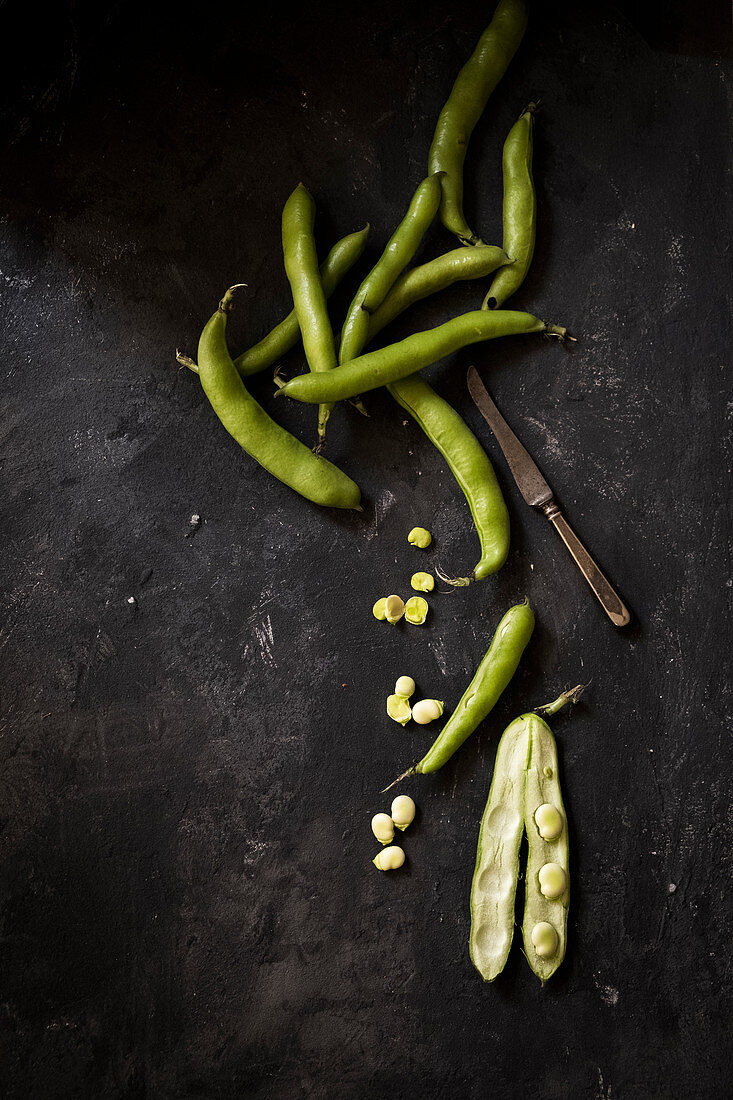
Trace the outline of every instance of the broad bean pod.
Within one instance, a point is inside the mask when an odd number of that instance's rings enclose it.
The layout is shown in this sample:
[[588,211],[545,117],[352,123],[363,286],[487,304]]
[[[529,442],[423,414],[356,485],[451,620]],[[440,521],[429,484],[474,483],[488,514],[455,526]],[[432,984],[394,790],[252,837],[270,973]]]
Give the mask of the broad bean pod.
[[483,303],[483,308],[499,308],[520,287],[528,272],[534,252],[536,235],[536,197],[532,173],[533,135],[535,104],[530,104],[511,129],[503,147],[503,248],[513,262],[496,273]]
[[511,261],[503,250],[495,246],[484,245],[479,247],[465,246],[452,250],[406,272],[398,278],[385,300],[370,318],[368,335],[370,341],[388,324],[413,304],[456,283],[485,277]]
[[229,288],[202,332],[198,349],[199,376],[205,393],[219,420],[240,446],[262,466],[280,480],[308,499],[323,506],[360,509],[360,494],[358,486],[345,474],[324,458],[318,456],[273,420],[250,395],[229,354],[226,342],[226,318],[231,309],[234,288]]
[[418,375],[413,374],[386,387],[394,398],[416,421],[446,460],[469,505],[481,546],[481,556],[469,577],[459,579],[450,582],[467,584],[472,580],[480,580],[495,572],[503,565],[509,550],[510,526],[509,515],[493,467],[482,446],[457,412]]
[[[285,270],[292,290],[294,306],[301,332],[306,359],[312,372],[331,371],[338,363],[334,337],[327,309],[326,298],[321,281],[313,232],[315,215],[315,200],[300,182],[286,201],[282,215],[282,240]],[[318,428],[319,443],[323,445],[327,424],[333,405],[327,402],[319,407]]]
[[445,227],[466,244],[478,244],[480,240],[467,224],[463,211],[463,169],[469,140],[491,94],[506,70],[522,39],[527,23],[527,8],[524,0],[500,0],[491,22],[482,34],[472,55],[460,71],[438,119],[428,158],[430,172],[444,171],[440,217]]
[[462,315],[432,329],[414,334],[398,342],[365,354],[327,373],[296,376],[277,392],[306,403],[332,402],[350,398],[405,377],[468,345],[503,336],[531,333],[543,333],[564,337],[566,329],[549,324],[527,313],[511,311],[493,311],[475,310]]
[[[289,314],[258,342],[233,359],[234,365],[242,377],[249,377],[277,364],[278,360],[294,347],[302,337],[296,312],[294,308]],[[368,223],[363,230],[345,236],[334,245],[319,268],[324,294],[328,300],[343,278],[363,254],[370,228]],[[181,355],[181,362],[193,372],[198,374],[198,365],[188,357]]]
[[[580,697],[582,687],[563,693],[554,703],[533,713],[524,714],[509,725],[500,739],[489,795],[481,823],[471,894],[471,928],[469,942],[470,958],[485,981],[493,981],[504,968],[512,941],[515,919],[515,895],[520,872],[520,846],[525,831],[528,841],[523,932],[525,955],[532,969],[543,982],[550,978],[565,957],[569,895],[569,853],[567,823],[559,782],[557,752],[553,734],[543,718]],[[560,827],[555,836],[543,838],[534,816],[542,806],[555,810]],[[552,950],[541,954],[533,940],[533,931],[545,926]]]
[[370,317],[381,305],[398,277],[413,257],[427,229],[435,217],[441,201],[440,173],[429,176],[420,183],[413,196],[406,215],[391,237],[381,256],[359,287],[350,306],[343,326],[339,351],[339,362],[343,364],[359,357],[370,335]]
[[[295,346],[302,337],[296,311],[294,309],[263,338],[234,359],[234,365],[243,377],[252,375],[275,365],[279,359]],[[320,267],[320,275],[323,292],[328,300],[342,279],[363,254],[370,228],[368,224],[363,230],[345,236],[333,246]]]
[[387,789],[408,776],[436,772],[447,762],[487,716],[512,678],[534,630],[535,618],[527,600],[509,609],[498,625],[489,648],[470,683],[445,726],[428,751],[419,762],[399,776]]

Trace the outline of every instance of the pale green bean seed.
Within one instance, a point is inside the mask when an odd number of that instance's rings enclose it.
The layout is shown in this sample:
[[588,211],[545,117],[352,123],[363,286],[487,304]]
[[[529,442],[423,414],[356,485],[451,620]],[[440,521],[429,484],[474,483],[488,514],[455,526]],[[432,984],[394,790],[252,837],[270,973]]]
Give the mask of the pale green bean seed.
[[538,873],[538,878],[541,892],[547,899],[556,899],[564,894],[567,884],[567,875],[561,866],[556,863],[547,863],[541,867]]
[[432,699],[423,699],[416,703],[412,710],[412,717],[419,725],[428,724],[441,716],[444,708],[444,702]]
[[548,922],[539,922],[532,928],[531,939],[537,955],[541,958],[550,958],[556,954],[559,943],[559,937],[554,927]]
[[411,710],[409,702],[404,696],[397,694],[393,694],[388,697],[386,706],[388,716],[403,726],[409,722],[411,717]]
[[374,617],[383,622],[386,618],[386,598],[382,597],[376,601],[372,609]]
[[421,597],[411,597],[407,601],[404,607],[404,615],[406,620],[412,624],[417,625],[422,625],[426,622],[427,614],[429,609],[427,601]]
[[419,527],[415,527],[408,533],[408,542],[411,544],[423,549],[429,547],[432,541],[432,537],[430,533],[427,529]]
[[435,579],[430,573],[424,572],[416,572],[411,579],[411,587],[416,591],[430,592],[434,589]]
[[535,823],[541,837],[545,840],[553,840],[557,838],[562,831],[563,825],[562,818],[555,806],[546,803],[539,806],[535,812],[534,817]]
[[405,611],[405,605],[403,600],[397,595],[392,594],[386,598],[385,609],[385,617],[388,622],[394,624],[401,619]]
[[403,831],[411,824],[414,819],[416,811],[416,806],[414,801],[410,796],[404,795],[397,795],[393,801],[391,807],[391,819],[397,828]]
[[416,685],[414,679],[409,676],[400,676],[397,680],[395,686],[395,694],[409,699],[416,689]]
[[372,831],[378,841],[384,845],[390,844],[394,838],[394,823],[391,817],[385,812],[374,814],[371,824]]
[[405,855],[403,850],[397,846],[385,847],[373,860],[374,865],[381,871],[387,871],[400,868],[405,863]]

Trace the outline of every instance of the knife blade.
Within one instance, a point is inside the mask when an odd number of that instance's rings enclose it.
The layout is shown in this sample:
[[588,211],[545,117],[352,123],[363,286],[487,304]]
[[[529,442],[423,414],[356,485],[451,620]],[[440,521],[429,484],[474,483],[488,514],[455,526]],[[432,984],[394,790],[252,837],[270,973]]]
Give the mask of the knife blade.
[[470,395],[498,441],[519,490],[526,503],[541,510],[558,532],[611,621],[620,628],[631,621],[631,613],[568,523],[555,500],[553,492],[534,461],[502,416],[482,382],[474,366],[468,369],[467,382]]

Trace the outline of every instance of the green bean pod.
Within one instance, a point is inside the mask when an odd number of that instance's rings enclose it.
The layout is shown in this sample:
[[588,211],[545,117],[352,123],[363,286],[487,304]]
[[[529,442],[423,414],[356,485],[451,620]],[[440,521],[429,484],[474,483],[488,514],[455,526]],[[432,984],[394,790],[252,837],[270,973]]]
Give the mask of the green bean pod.
[[483,308],[499,308],[521,286],[529,269],[534,252],[536,235],[536,197],[532,174],[533,134],[535,104],[530,104],[511,129],[503,147],[503,248],[513,262],[496,273],[483,304]]
[[508,725],[499,742],[491,786],[480,829],[470,900],[471,923],[469,951],[472,962],[485,981],[492,982],[505,967],[513,937],[516,889],[519,875],[520,846],[524,831],[524,805],[525,779],[530,740],[529,719],[534,716],[523,715]]
[[[315,202],[301,182],[286,201],[282,216],[282,239],[285,269],[292,290],[294,306],[302,336],[306,359],[312,372],[331,371],[338,363],[335,343],[327,308],[325,295],[321,281],[313,232],[315,215]],[[322,404],[319,410],[318,434],[321,444],[325,439],[325,429],[333,404]]]
[[504,250],[494,246],[483,245],[478,247],[466,246],[452,250],[403,274],[397,279],[385,300],[372,315],[369,324],[369,340],[373,339],[381,330],[397,316],[418,301],[443,290],[457,282],[482,278],[510,262]]
[[[551,977],[565,956],[567,940],[567,920],[569,900],[569,850],[567,821],[559,780],[557,748],[551,729],[540,717],[535,716],[531,726],[531,745],[526,777],[524,808],[524,825],[528,840],[523,936],[526,956],[534,973],[544,982]],[[551,899],[543,895],[540,886],[540,871],[549,864],[556,864],[565,872],[565,888],[559,896]],[[537,809],[546,803],[558,810],[562,825],[559,835],[552,839],[543,839],[534,817]],[[557,948],[551,955],[544,957],[538,953],[532,939],[533,929],[541,922],[548,922],[557,933]]]
[[495,572],[503,565],[509,550],[510,527],[509,516],[493,467],[482,446],[457,412],[424,381],[416,373],[388,386],[389,391],[401,406],[409,412],[446,460],[469,504],[481,547],[481,556],[470,577],[459,578],[450,583],[468,584],[472,580],[480,580]]
[[[294,309],[261,340],[234,359],[234,365],[243,377],[252,375],[275,365],[279,359],[295,346],[302,337],[296,311]],[[345,236],[333,246],[320,267],[320,276],[324,294],[328,300],[345,275],[359,259],[364,251],[370,226],[368,224],[363,230]]]
[[512,678],[533,632],[535,620],[530,604],[526,601],[509,609],[500,622],[491,643],[472,680],[442,731],[424,757],[405,774],[426,774],[436,771],[444,765],[487,716]]
[[274,421],[250,395],[229,354],[226,342],[226,317],[232,306],[233,288],[229,288],[202,333],[198,349],[199,374],[204,391],[219,420],[240,446],[275,477],[308,499],[323,506],[360,509],[360,494],[358,486],[334,465],[317,455]]
[[469,140],[491,94],[506,70],[522,39],[527,23],[527,8],[524,0],[500,0],[491,22],[481,36],[473,53],[458,74],[450,94],[439,116],[429,153],[429,172],[445,171],[442,183],[443,194],[440,215],[443,225],[466,245],[480,242],[466,221],[463,212],[463,169]]
[[362,282],[350,306],[343,326],[338,361],[343,364],[357,358],[361,353],[369,337],[370,329],[370,317],[381,305],[398,277],[413,257],[426,231],[437,213],[441,199],[440,174],[429,176],[420,183],[413,196],[406,215],[391,237],[380,258]]
[[[505,967],[514,932],[516,887],[520,874],[520,845],[526,830],[528,841],[523,932],[525,954],[532,969],[544,983],[563,961],[566,949],[569,894],[569,852],[567,826],[558,777],[557,751],[553,734],[539,712],[547,716],[581,696],[581,686],[562,695],[550,705],[515,719],[505,730],[499,742],[491,786],[480,829],[471,894],[471,927],[469,945],[470,958],[485,981],[492,982]],[[551,839],[543,839],[535,819],[536,810],[547,804],[556,809],[561,831]],[[539,954],[532,932],[546,922],[555,932],[554,950],[547,954]],[[544,876],[550,867],[558,881],[551,891]]]
[[462,315],[432,329],[417,333],[385,347],[364,354],[332,371],[322,374],[298,375],[277,392],[306,403],[333,402],[354,397],[367,391],[399,380],[468,345],[504,336],[532,333],[544,333],[564,337],[566,330],[523,312],[475,310]]

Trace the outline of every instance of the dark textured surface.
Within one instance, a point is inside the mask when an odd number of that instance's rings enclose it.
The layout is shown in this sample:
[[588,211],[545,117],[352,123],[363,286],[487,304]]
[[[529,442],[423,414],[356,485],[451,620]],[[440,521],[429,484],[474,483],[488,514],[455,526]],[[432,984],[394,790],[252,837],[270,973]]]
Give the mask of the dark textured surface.
[[[500,575],[466,591],[435,595],[428,629],[391,628],[372,619],[371,604],[422,567],[469,568],[477,551],[467,507],[439,456],[383,392],[370,396],[371,420],[339,408],[331,420],[329,456],[359,480],[367,503],[362,516],[320,512],[254,467],[216,423],[195,379],[172,362],[177,343],[193,351],[200,326],[229,282],[248,281],[230,330],[237,349],[260,335],[289,307],[278,244],[280,207],[300,178],[316,195],[320,246],[370,220],[375,257],[423,174],[434,122],[455,73],[488,18],[484,4],[409,3],[237,13],[203,5],[190,14],[119,1],[113,4],[5,5],[0,11],[12,90],[2,113],[8,142],[2,168],[3,532],[1,1078],[6,1097],[505,1098],[718,1098],[728,1094],[730,993],[728,627],[726,372],[730,357],[726,99],[727,5],[540,5],[520,53],[476,132],[467,163],[467,213],[489,241],[500,233],[500,142],[527,99],[542,96],[536,154],[541,229],[534,267],[515,304],[570,327],[581,339],[571,351],[525,337],[461,354],[427,372],[488,444],[514,520],[512,556]],[[503,976],[484,987],[467,959],[468,897],[478,830],[499,732],[512,716],[582,679],[592,684],[573,716],[555,720],[571,831],[573,888],[568,960],[543,990],[515,946]],[[393,725],[382,711],[396,674],[411,672],[423,691],[455,704],[506,607],[529,594],[539,623],[521,670],[487,723],[439,775],[405,784],[421,811],[405,838],[407,869],[391,877],[374,871],[369,816],[389,803],[378,790],[429,743],[430,731]],[[465,391],[465,368],[476,362],[505,414],[543,468],[574,524],[636,611],[637,623],[622,634],[610,627],[548,524],[525,508]],[[417,308],[398,330],[437,323],[480,302],[485,288],[464,286]],[[275,408],[307,440],[315,433],[314,409]],[[418,522],[436,533],[427,556],[407,546],[404,536]],[[423,254],[451,246],[436,227]],[[252,387],[269,404],[266,377]],[[191,513],[204,521],[188,538]]]

